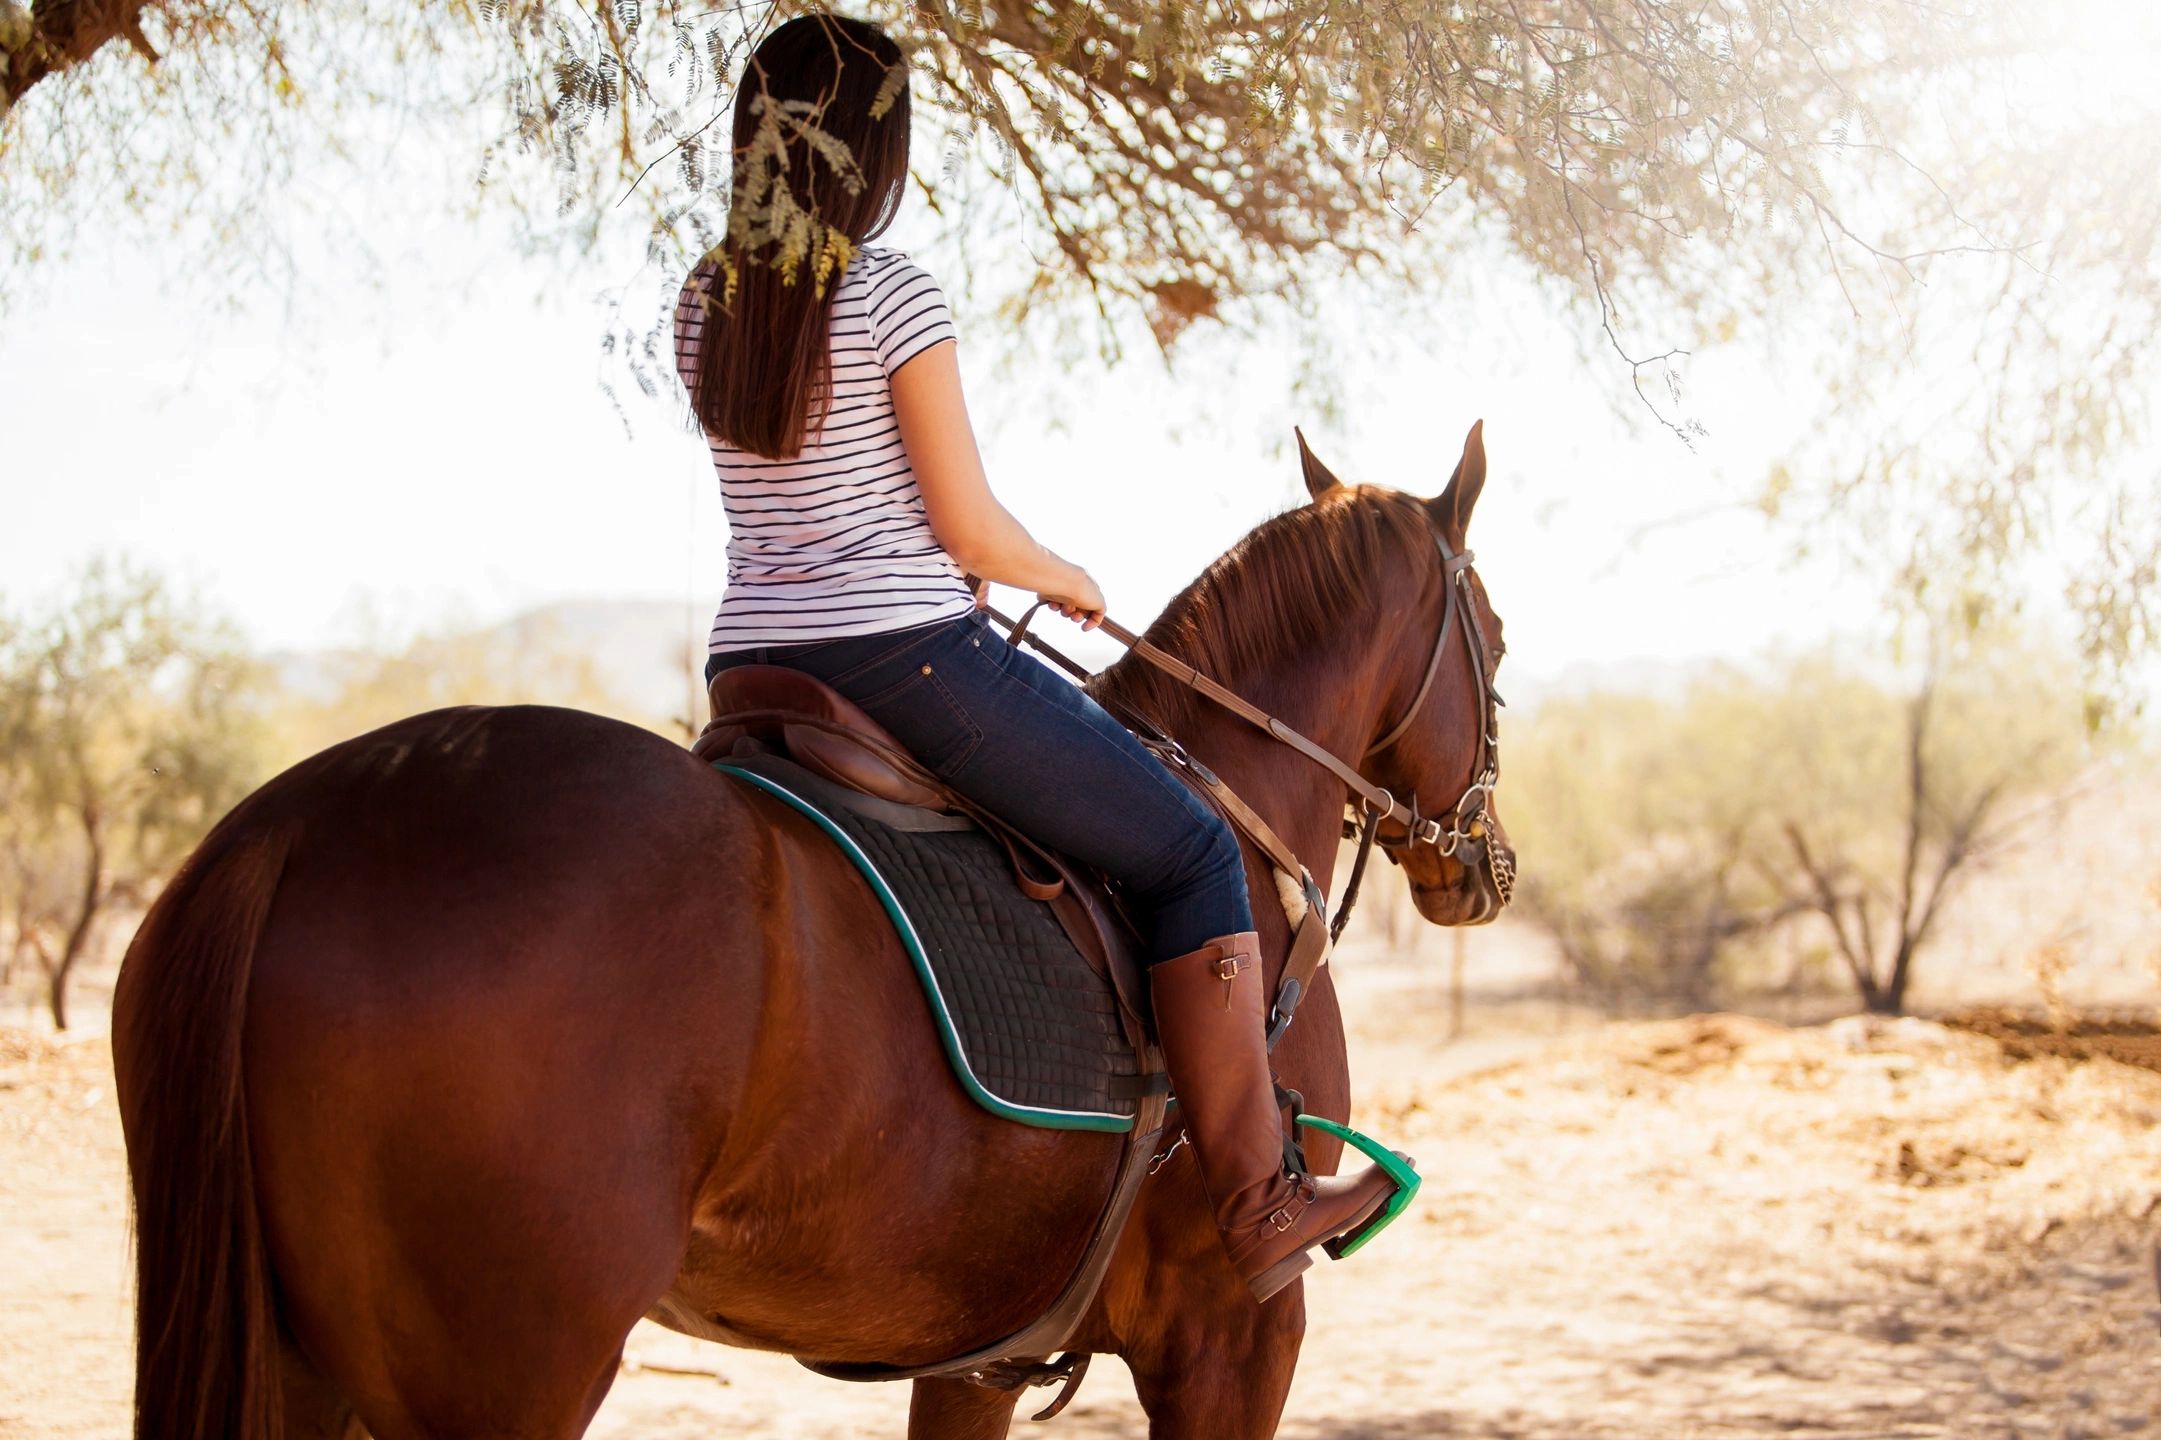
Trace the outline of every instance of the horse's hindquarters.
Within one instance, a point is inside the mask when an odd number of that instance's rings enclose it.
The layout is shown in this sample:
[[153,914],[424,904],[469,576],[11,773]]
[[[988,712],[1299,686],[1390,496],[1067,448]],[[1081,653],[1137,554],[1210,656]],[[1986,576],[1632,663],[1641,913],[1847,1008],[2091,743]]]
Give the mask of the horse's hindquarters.
[[761,802],[649,735],[571,712],[520,709],[425,716],[328,753],[273,788],[300,826],[256,959],[246,1027],[246,1094],[265,1230],[282,1306],[298,1341],[383,1435],[510,1394],[488,1421],[535,1435],[598,1404],[629,1326],[658,1303],[730,1339],[834,1359],[932,1360],[1018,1327],[1053,1297],[1077,1257],[1116,1160],[1116,1137],[1023,1130],[974,1109],[946,1069],[913,975],[873,897],[827,839],[775,802]]
[[264,1224],[285,1318],[297,1340],[378,1434],[459,1432],[477,1395],[519,1396],[486,1418],[516,1433],[561,1434],[604,1395],[622,1335],[674,1273],[698,1163],[719,1142],[731,1056],[744,1052],[751,1017],[714,1008],[682,984],[696,966],[755,988],[758,968],[669,838],[712,830],[723,809],[700,797],[702,771],[657,737],[575,712],[523,709],[446,712],[417,718],[326,752],[257,797],[295,820],[297,835],[257,957],[246,1022],[245,1085]]

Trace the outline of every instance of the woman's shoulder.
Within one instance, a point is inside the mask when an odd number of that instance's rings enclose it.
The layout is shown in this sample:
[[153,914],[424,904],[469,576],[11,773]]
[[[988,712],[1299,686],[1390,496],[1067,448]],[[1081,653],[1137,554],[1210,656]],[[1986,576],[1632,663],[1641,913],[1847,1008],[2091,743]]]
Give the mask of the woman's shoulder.
[[932,279],[928,270],[906,252],[889,246],[862,245],[857,247],[851,259],[847,274],[849,279],[882,291],[898,280],[920,281]]
[[849,266],[847,277],[864,295],[873,308],[883,307],[903,295],[931,293],[943,300],[943,289],[936,277],[908,253],[892,247],[864,245],[857,248]]
[[895,264],[915,264],[906,252],[892,246],[865,244],[855,247],[853,263],[858,264],[869,270],[883,269]]
[[867,323],[867,335],[888,375],[934,344],[958,339],[944,291],[934,277],[902,251],[885,246],[861,246],[851,263],[850,273]]

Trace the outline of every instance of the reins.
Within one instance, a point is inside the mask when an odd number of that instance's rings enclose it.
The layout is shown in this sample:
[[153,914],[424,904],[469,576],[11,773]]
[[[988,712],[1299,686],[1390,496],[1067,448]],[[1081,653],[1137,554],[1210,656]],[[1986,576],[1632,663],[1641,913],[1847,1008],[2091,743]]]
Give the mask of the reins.
[[[1477,693],[1481,727],[1469,785],[1448,814],[1448,824],[1420,814],[1415,793],[1407,805],[1342,758],[1192,666],[1106,616],[1098,627],[1130,652],[1333,774],[1353,797],[1360,817],[1346,822],[1345,838],[1359,839],[1353,867],[1332,921],[1312,875],[1266,821],[1217,777],[1145,717],[1129,716],[1144,744],[1203,785],[1231,821],[1267,856],[1284,882],[1302,892],[1306,911],[1297,921],[1270,1028],[1271,1046],[1288,1026],[1298,1001],[1351,915],[1373,846],[1396,852],[1425,844],[1469,867],[1482,859],[1504,906],[1512,891],[1513,867],[1492,842],[1490,804],[1498,776],[1496,710],[1503,702],[1489,680],[1483,633],[1468,595],[1472,551],[1456,552],[1436,533],[1446,597],[1442,619],[1421,681],[1403,716],[1363,752],[1363,760],[1397,743],[1409,732],[1431,691],[1452,632],[1463,634]],[[1047,602],[1038,599],[1015,620],[985,604],[987,615],[1006,628],[1009,644],[1025,644],[1080,681],[1096,675],[1029,631],[1034,616]],[[1381,838],[1378,827],[1386,820],[1403,824],[1403,838]]]

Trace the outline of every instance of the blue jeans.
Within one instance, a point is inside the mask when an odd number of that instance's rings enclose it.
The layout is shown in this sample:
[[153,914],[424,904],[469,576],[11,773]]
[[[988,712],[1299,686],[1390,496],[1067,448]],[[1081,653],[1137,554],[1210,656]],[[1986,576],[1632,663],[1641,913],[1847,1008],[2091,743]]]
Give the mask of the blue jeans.
[[967,616],[906,630],[801,644],[756,647],[709,656],[707,678],[735,664],[771,663],[803,670],[825,681],[870,714],[946,784],[1033,838],[1101,871],[1118,882],[1132,903],[1151,961],[1175,958],[1221,936],[1253,928],[1241,850],[1229,826],[1095,701],[1045,664],[1011,646],[978,610]]

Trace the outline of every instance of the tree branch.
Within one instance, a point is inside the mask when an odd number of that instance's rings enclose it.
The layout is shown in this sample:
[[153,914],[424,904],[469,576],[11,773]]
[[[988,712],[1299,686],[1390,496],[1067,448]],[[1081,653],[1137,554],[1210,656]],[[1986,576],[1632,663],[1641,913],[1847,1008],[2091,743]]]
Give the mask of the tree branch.
[[154,63],[160,58],[142,30],[142,13],[150,7],[150,0],[42,0],[27,8],[18,0],[0,0],[0,117],[4,117],[31,88],[49,76],[78,66],[114,39],[123,39],[148,62]]
[[93,927],[107,899],[104,839],[101,807],[95,794],[83,794],[76,814],[87,846],[82,889],[77,912],[58,958],[50,967],[50,1006],[57,1030],[68,1029],[66,991],[73,970],[86,948]]
[[1908,808],[1897,925],[1901,955],[1910,947],[1916,898],[1916,880],[1927,796],[1926,739],[1936,682],[1935,646],[1932,638],[1930,658],[1919,687],[1908,709],[1907,743],[1908,751]]
[[1840,953],[1865,1001],[1873,999],[1877,988],[1872,966],[1849,935],[1842,913],[1842,905],[1829,875],[1816,862],[1797,822],[1788,820],[1783,828],[1793,854],[1813,889],[1813,907],[1827,919]]

